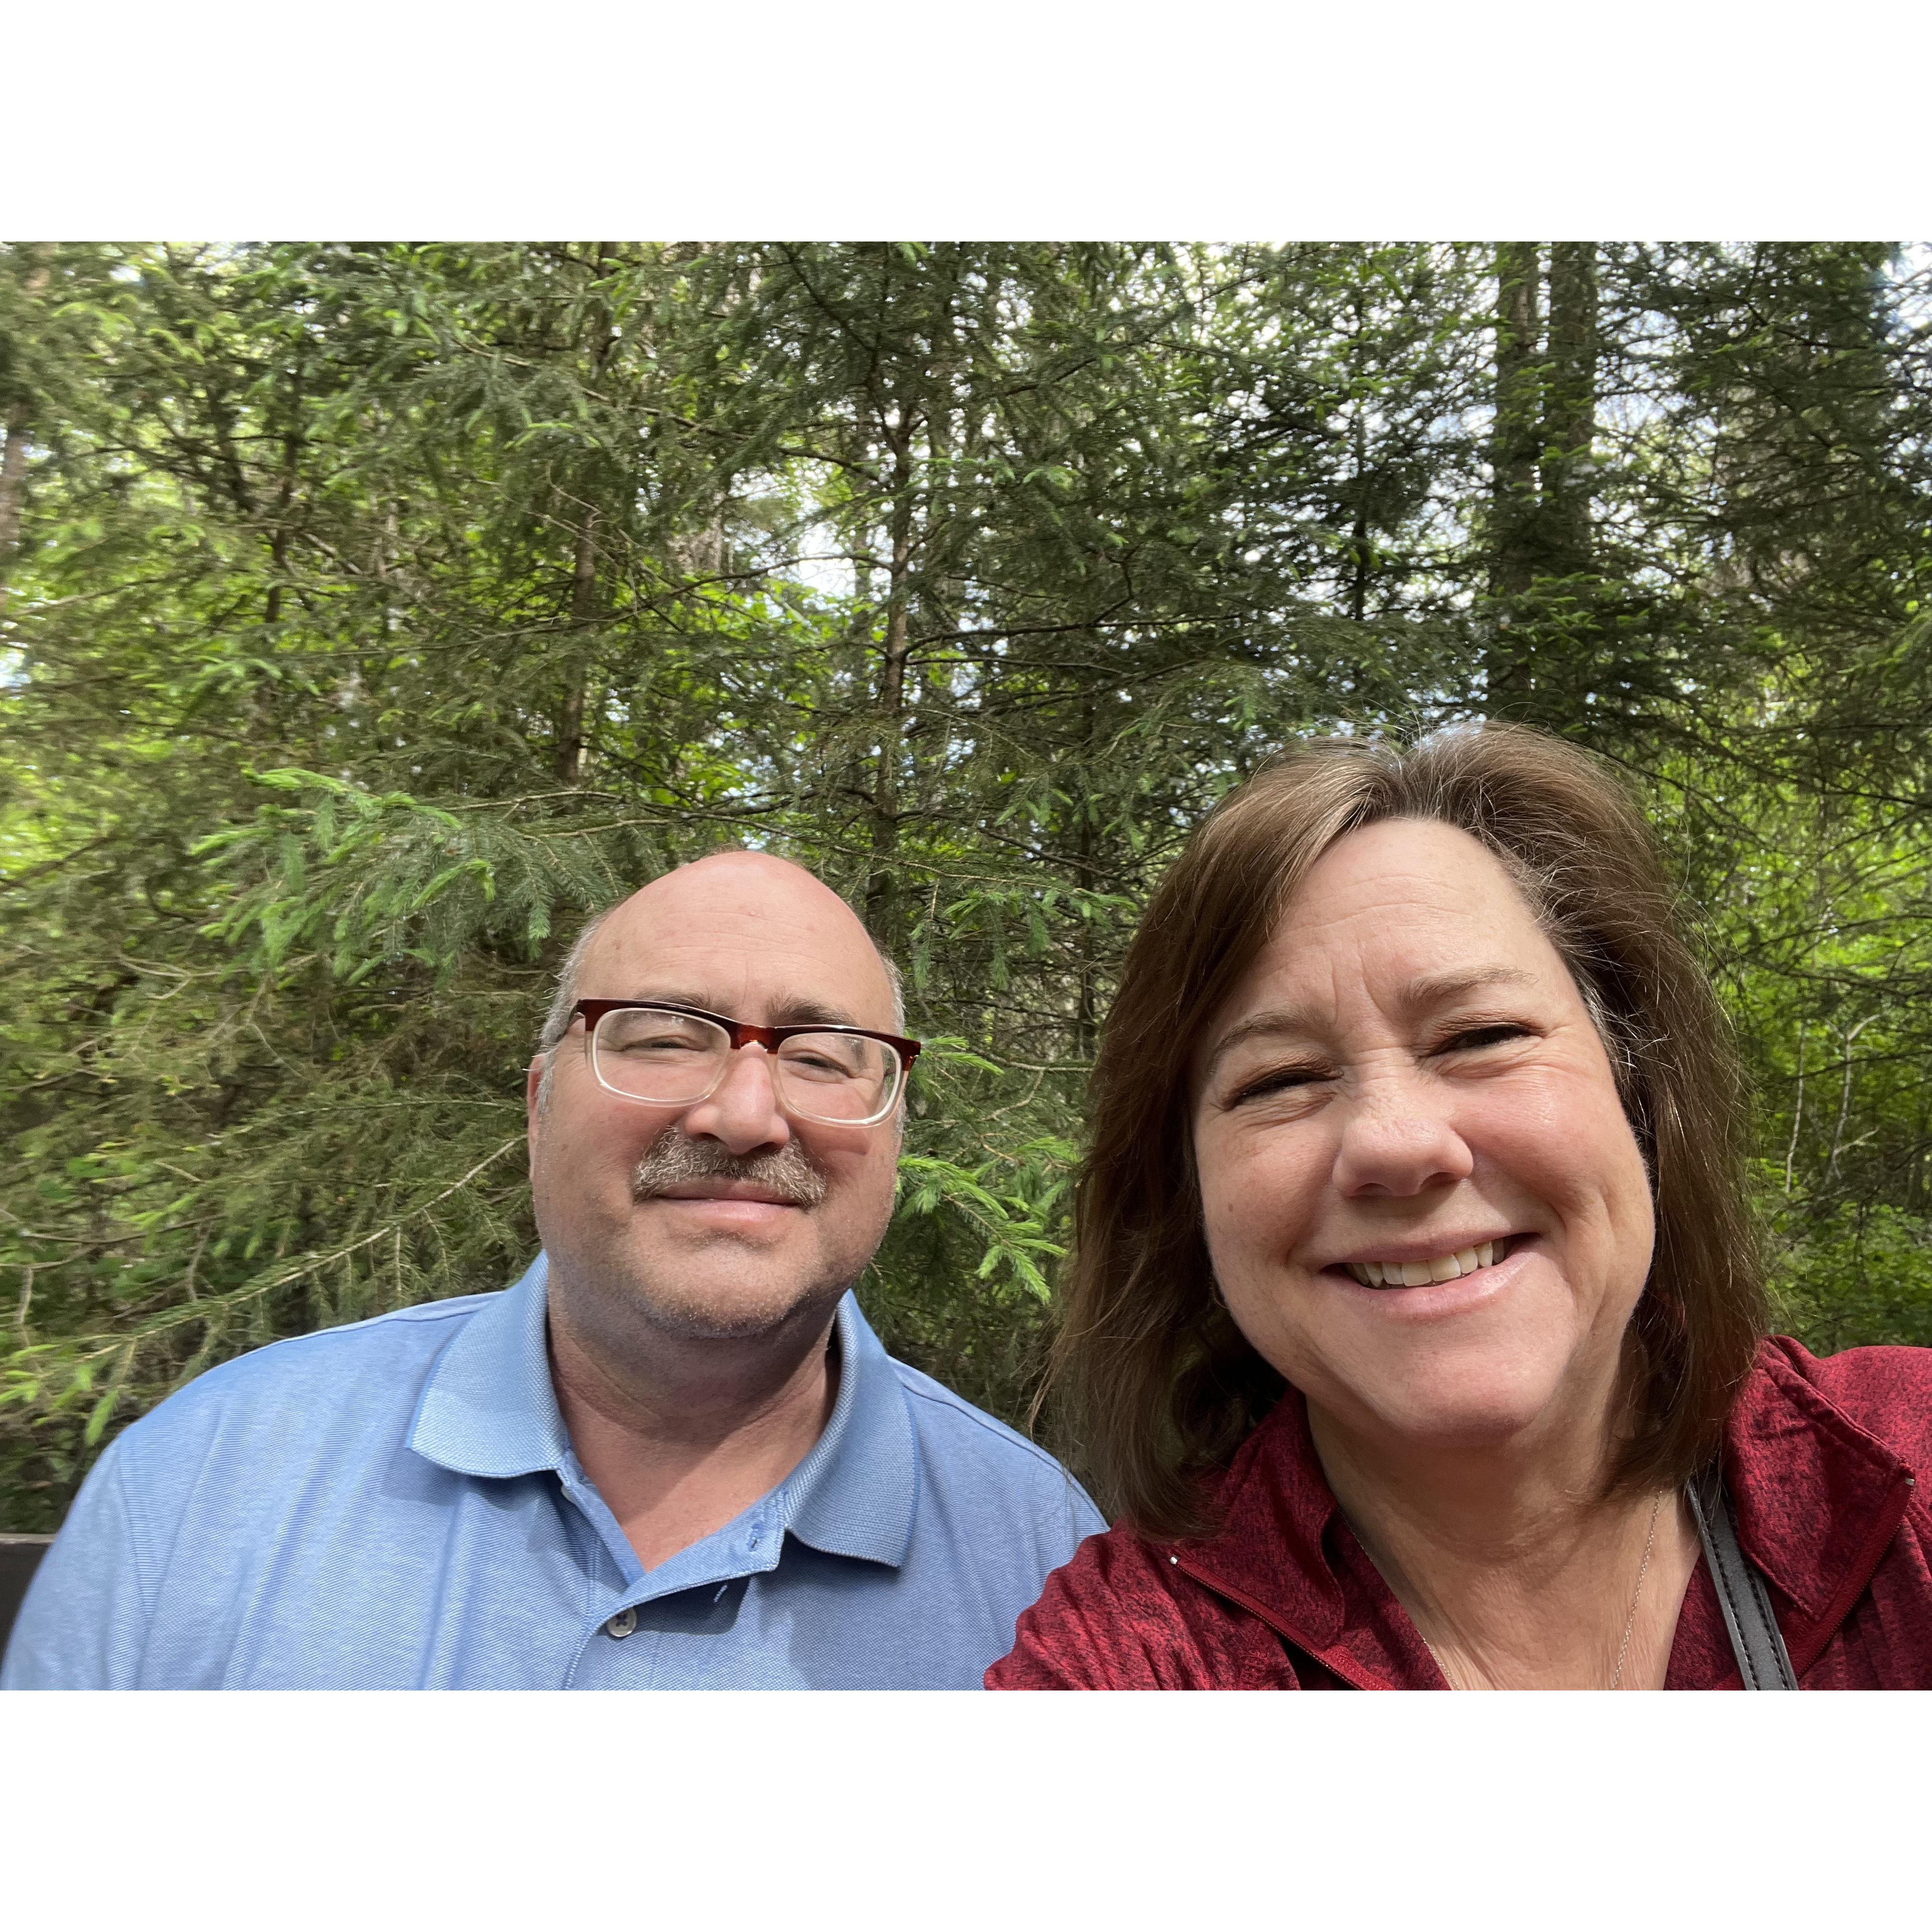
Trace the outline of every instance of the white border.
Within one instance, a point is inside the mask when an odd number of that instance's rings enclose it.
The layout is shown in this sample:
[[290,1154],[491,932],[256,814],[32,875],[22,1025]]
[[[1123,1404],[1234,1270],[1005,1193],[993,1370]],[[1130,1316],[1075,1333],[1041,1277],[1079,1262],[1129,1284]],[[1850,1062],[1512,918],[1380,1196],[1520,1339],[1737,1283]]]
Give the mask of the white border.
[[100,1921],[123,1909],[204,1927],[585,1926],[616,1913],[619,1924],[933,1928],[1444,1927],[1853,1926],[1916,1921],[1924,1706],[1910,1696],[1114,1696],[752,1694],[422,1695],[245,1693],[10,1696],[0,1714],[7,1918],[22,1927]]
[[9,238],[510,238],[517,236],[1342,238],[1915,236],[1928,225],[1921,92],[1932,47],[1932,10],[1850,0],[1822,14],[1743,10],[1722,0],[1629,0],[1613,10],[1528,0],[1387,0],[1375,7],[1162,0],[1006,0],[914,9],[898,0],[734,0],[710,7],[626,0],[540,8],[493,0],[340,0],[323,9],[195,0],[164,8],[109,0],[92,8],[22,7],[8,23],[0,233]]

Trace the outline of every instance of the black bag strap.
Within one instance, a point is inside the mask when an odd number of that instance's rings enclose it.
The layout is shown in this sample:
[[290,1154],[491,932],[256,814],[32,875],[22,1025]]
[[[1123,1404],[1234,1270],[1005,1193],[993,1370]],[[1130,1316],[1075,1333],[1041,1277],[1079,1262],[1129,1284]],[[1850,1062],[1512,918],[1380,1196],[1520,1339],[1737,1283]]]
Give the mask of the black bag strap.
[[1796,1690],[1798,1687],[1761,1576],[1745,1556],[1738,1540],[1734,1512],[1719,1466],[1714,1464],[1687,1486],[1687,1493],[1742,1680],[1746,1690]]

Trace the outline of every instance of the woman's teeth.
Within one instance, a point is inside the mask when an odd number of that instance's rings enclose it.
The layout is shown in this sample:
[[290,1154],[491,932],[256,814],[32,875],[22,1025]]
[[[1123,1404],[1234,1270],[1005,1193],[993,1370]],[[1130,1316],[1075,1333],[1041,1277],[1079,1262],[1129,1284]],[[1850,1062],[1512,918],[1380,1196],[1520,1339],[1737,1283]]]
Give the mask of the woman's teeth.
[[1451,1280],[1492,1264],[1506,1245],[1502,1242],[1486,1242],[1427,1261],[1385,1263],[1370,1262],[1345,1264],[1347,1271],[1360,1283],[1372,1287],[1414,1287]]

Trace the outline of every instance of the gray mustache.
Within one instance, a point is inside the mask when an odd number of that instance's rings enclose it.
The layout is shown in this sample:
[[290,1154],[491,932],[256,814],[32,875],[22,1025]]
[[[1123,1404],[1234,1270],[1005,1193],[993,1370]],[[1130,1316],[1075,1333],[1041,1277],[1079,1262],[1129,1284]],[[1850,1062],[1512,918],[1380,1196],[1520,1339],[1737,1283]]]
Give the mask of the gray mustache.
[[814,1208],[826,1196],[827,1182],[794,1141],[772,1154],[739,1157],[716,1141],[693,1138],[675,1127],[669,1129],[649,1148],[634,1171],[631,1186],[634,1201],[642,1201],[663,1193],[670,1186],[706,1180],[747,1181],[771,1190],[792,1205]]

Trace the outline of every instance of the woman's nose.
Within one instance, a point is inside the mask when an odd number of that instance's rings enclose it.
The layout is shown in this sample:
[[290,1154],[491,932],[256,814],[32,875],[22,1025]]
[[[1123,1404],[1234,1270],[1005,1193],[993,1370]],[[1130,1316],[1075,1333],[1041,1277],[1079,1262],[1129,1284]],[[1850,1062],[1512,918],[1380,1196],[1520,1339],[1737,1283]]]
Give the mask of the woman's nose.
[[1430,1091],[1430,1082],[1420,1076],[1377,1082],[1375,1090],[1343,1102],[1347,1110],[1336,1156],[1334,1180],[1344,1196],[1412,1196],[1432,1186],[1468,1178],[1474,1168],[1472,1152],[1456,1129],[1444,1096]]
[[736,1154],[746,1154],[760,1148],[782,1147],[789,1141],[792,1131],[778,1101],[774,1063],[762,1046],[751,1042],[731,1053],[724,1076],[713,1094],[687,1111],[682,1126],[688,1134],[716,1138]]

